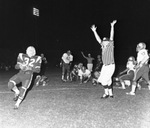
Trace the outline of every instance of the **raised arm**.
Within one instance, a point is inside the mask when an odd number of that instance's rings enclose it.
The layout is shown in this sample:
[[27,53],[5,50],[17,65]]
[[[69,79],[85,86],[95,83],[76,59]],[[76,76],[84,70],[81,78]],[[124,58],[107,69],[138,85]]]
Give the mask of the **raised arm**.
[[82,56],[87,59],[87,57],[83,54],[85,53],[81,52]]
[[96,39],[99,43],[100,45],[102,41],[101,40],[100,36],[97,34],[96,30],[97,26],[96,28],[94,24],[93,26],[92,24],[91,29],[93,32]]
[[118,20],[113,20],[115,21],[111,22],[111,27],[110,36],[110,40],[114,40],[114,26],[117,21]]

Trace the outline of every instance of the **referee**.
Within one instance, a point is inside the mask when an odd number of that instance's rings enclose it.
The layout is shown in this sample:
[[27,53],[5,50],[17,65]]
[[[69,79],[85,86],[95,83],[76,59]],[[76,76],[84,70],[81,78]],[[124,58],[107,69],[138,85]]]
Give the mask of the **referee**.
[[97,34],[95,25],[92,25],[91,29],[93,32],[96,39],[99,43],[101,45],[102,51],[102,59],[103,65],[101,69],[101,73],[98,79],[98,82],[101,83],[104,88],[104,93],[102,97],[100,98],[104,99],[109,98],[107,97],[113,98],[112,85],[112,77],[114,73],[115,69],[114,54],[114,26],[117,21],[115,19],[112,23],[111,21],[111,25],[110,38],[106,38],[104,37],[102,41],[101,39],[98,34]]

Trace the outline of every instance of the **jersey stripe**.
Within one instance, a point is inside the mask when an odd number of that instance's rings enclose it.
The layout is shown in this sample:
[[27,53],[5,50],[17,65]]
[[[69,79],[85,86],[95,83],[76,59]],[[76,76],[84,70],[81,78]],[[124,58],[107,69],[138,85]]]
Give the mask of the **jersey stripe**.
[[114,49],[113,42],[110,42],[106,48],[104,48],[106,49],[102,48],[102,60],[104,65],[108,65],[114,63]]

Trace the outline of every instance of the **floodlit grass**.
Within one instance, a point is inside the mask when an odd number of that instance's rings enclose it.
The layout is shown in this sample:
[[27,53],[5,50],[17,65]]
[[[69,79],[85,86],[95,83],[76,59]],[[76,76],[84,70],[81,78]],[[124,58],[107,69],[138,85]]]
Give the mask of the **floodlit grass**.
[[[131,89],[122,90],[114,87],[114,98],[112,99],[109,98],[104,100],[100,99],[103,93],[103,88],[100,86],[92,86],[91,82],[81,85],[77,82],[69,83],[64,83],[59,79],[61,78],[59,73],[53,73],[55,72],[49,74],[49,78],[50,80],[48,85],[44,87],[41,86],[37,87],[33,87],[31,91],[30,91],[18,110],[13,109],[15,103],[12,99],[13,97],[13,93],[9,93],[7,88],[7,84],[2,81],[8,81],[5,79],[0,81],[4,83],[0,87],[1,91],[0,96],[0,128],[150,128],[150,92],[147,90],[138,90],[136,96],[131,96],[124,94]],[[8,77],[9,80],[9,74]]]

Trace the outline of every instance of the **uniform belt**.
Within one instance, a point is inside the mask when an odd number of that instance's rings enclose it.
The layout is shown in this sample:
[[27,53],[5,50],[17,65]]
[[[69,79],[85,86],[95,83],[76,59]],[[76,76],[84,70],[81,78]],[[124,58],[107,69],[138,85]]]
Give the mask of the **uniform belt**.
[[105,65],[106,66],[114,64],[115,63],[113,63]]

